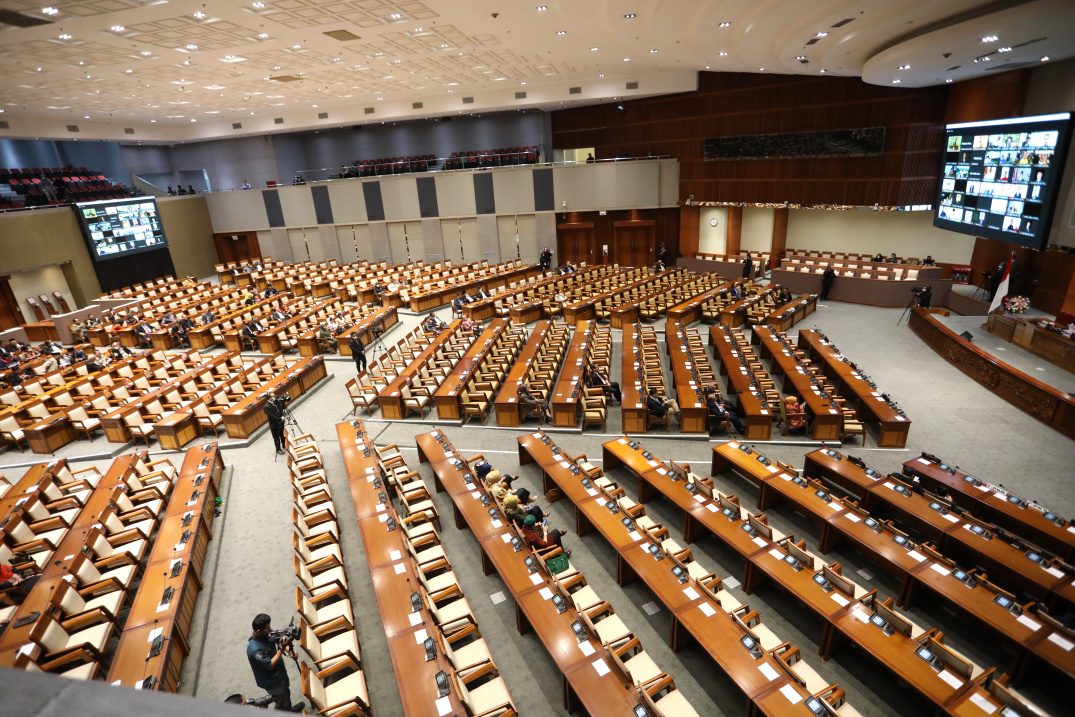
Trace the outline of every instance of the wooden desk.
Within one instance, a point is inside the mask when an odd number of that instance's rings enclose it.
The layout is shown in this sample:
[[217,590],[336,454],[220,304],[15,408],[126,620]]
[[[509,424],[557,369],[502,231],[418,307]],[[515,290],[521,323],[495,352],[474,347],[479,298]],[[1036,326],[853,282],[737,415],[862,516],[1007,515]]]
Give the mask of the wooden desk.
[[[1041,326],[1037,322],[996,311],[988,315],[984,328],[995,335],[1030,352],[1039,357],[1070,372],[1075,373],[1075,340]],[[1046,322],[1050,325],[1057,325],[1051,322]]]
[[860,420],[880,422],[879,447],[905,447],[911,421],[885,400],[878,389],[872,386],[846,358],[839,354],[826,338],[814,330],[800,330],[797,346],[810,358],[821,367],[824,375],[832,380],[837,393],[849,399],[854,398]]
[[1055,516],[1055,521],[1044,517],[1047,511],[1038,505],[1022,500],[1002,489],[976,479],[969,475],[930,456],[905,461],[903,473],[918,477],[925,488],[935,491],[941,485],[949,492],[956,504],[970,511],[972,515],[1000,526],[1054,553],[1060,558],[1070,561],[1075,559],[1075,525],[1059,516]]
[[[152,678],[154,685],[152,689],[173,693],[177,690],[183,661],[189,653],[189,645],[186,639],[170,629],[170,625],[150,623],[122,631],[106,680],[110,684],[139,689],[147,678]],[[158,635],[166,639],[161,650],[155,657],[150,657],[153,639]]]
[[156,435],[162,447],[172,450],[179,450],[188,443],[201,435],[201,427],[192,411],[184,410],[172,412],[154,424]]
[[24,433],[33,452],[37,454],[51,454],[63,446],[77,439],[75,430],[68,420],[65,413],[60,412],[25,428]]
[[438,419],[453,420],[460,420],[463,414],[461,394],[467,383],[480,368],[497,340],[511,325],[508,319],[499,318],[492,321],[443,380],[433,396]]
[[638,326],[631,324],[623,328],[621,348],[621,429],[623,433],[644,434],[648,426],[648,410],[646,402],[647,388],[642,382],[641,362],[642,358],[637,343],[639,339]]
[[736,342],[729,328],[712,326],[709,332],[709,343],[714,345],[714,357],[719,360],[719,374],[727,376],[725,386],[729,398],[735,395],[736,401],[729,401],[736,409],[744,424],[745,430],[744,441],[766,441],[771,439],[773,416],[772,409],[757,386],[751,385],[752,375],[747,368],[741,365],[743,359],[742,348]]
[[754,329],[752,343],[760,343],[762,355],[771,358],[770,373],[774,378],[782,374],[785,378],[781,390],[784,394],[795,393],[801,395],[808,411],[814,415],[812,434],[814,440],[839,440],[843,422],[843,416],[832,404],[832,398],[823,398],[819,393],[819,388],[806,373],[793,354],[790,345],[783,343],[770,327],[758,325]]
[[816,309],[818,294],[811,294],[807,296],[801,296],[793,301],[778,308],[766,318],[766,322],[774,331],[785,332]]
[[388,419],[402,420],[405,416],[403,405],[402,390],[405,386],[409,385],[415,374],[447,341],[455,335],[461,324],[460,320],[455,320],[437,334],[435,338],[390,382],[378,393],[378,403],[382,413],[382,417]]
[[267,420],[262,408],[268,396],[285,391],[293,399],[305,393],[309,388],[327,375],[323,357],[317,356],[299,359],[287,369],[259,387],[222,413],[223,423],[229,436],[233,438],[247,438]]
[[503,427],[516,427],[520,425],[518,397],[518,388],[524,382],[534,361],[544,347],[552,324],[548,320],[541,320],[534,326],[528,339],[520,351],[514,364],[506,375],[503,383],[495,398],[494,407],[496,414],[496,425]]
[[679,425],[681,433],[708,434],[708,408],[703,395],[703,380],[700,375],[700,370],[713,371],[702,349],[701,357],[693,356],[688,346],[686,331],[682,324],[668,321],[665,327],[665,336],[672,372],[673,384],[681,411]]
[[666,312],[666,320],[675,321],[683,325],[687,325],[701,319],[703,306],[710,300],[729,290],[735,282],[728,282],[669,308]]
[[593,321],[583,321],[575,324],[575,331],[565,356],[560,376],[550,396],[550,401],[555,427],[574,427],[578,426],[579,394],[579,386],[581,382],[585,358],[589,348],[591,335],[595,329]]

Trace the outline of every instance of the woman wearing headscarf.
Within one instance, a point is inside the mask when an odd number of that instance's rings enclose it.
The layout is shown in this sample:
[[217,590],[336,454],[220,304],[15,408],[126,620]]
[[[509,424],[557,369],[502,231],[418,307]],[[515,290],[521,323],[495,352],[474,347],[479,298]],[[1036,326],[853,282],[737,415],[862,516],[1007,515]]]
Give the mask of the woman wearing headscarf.
[[500,471],[492,470],[486,475],[485,484],[488,491],[498,502],[502,502],[508,494],[507,488],[502,484]]
[[571,551],[563,548],[562,536],[567,530],[547,530],[544,522],[540,522],[532,515],[526,515],[522,531],[523,535],[532,547],[539,548],[560,547],[566,556],[571,556]]

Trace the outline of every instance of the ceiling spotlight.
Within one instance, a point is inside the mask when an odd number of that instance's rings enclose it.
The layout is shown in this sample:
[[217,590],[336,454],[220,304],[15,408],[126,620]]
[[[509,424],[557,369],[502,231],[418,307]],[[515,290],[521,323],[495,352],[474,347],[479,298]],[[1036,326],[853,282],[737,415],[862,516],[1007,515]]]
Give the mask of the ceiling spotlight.
[[728,52],[724,51],[719,52],[719,56],[723,57],[728,55]]
[[198,49],[198,46],[194,44],[188,44],[187,46],[186,44],[186,49],[190,50],[194,50]]
[[603,78],[606,76],[603,74],[599,74],[598,76],[599,78]]
[[566,31],[562,30],[558,31],[557,30],[557,35],[560,36],[566,35]]
[[196,118],[191,118],[190,120],[191,122],[195,122],[197,121]]
[[649,51],[651,54],[656,53],[659,51],[657,49],[652,49]]
[[907,64],[903,65],[900,65],[898,69],[902,71],[903,70],[907,70],[911,69],[911,65]]
[[536,10],[540,12],[543,12],[547,10],[547,6],[541,5],[543,6],[538,6],[537,5]]
[[759,71],[765,71],[765,69],[766,68],[763,67],[759,68]]
[[114,32],[123,32],[126,28],[122,25],[115,25],[110,28]]
[[816,37],[821,38],[827,37],[828,33],[826,32],[818,32],[817,34],[816,32]]
[[987,36],[983,36],[980,40],[984,43],[995,42],[998,40],[998,36],[994,35]]
[[1005,47],[1003,47],[999,48],[998,52],[1003,53],[1011,52],[1012,48],[1009,46]]
[[59,10],[56,8],[51,6],[42,9],[42,13],[48,15],[53,15],[58,14]]
[[944,81],[947,83],[952,83],[955,81],[951,78],[948,78]]
[[394,13],[390,15],[391,20],[392,19],[400,19],[402,15],[398,13]]
[[84,119],[90,119],[90,117],[91,116],[88,115],[84,116]]
[[124,73],[129,74],[133,72],[133,70],[129,69],[128,69],[124,71],[126,72]]
[[731,22],[721,22],[718,27],[725,28],[731,26]]
[[624,106],[622,102],[617,105],[617,109],[622,113],[626,111]]
[[625,14],[624,17],[626,19],[633,19],[637,16],[633,13],[629,14]]
[[823,74],[828,72],[827,71],[826,69],[825,69],[820,69],[819,72]]
[[59,35],[59,39],[64,40],[68,40],[72,38],[73,37],[69,34],[67,33],[63,33]]
[[897,79],[892,80],[893,85],[894,84],[900,84],[901,82],[901,80]]
[[158,121],[154,119],[149,121],[152,123],[156,123]]
[[252,4],[254,8],[256,8],[260,9],[265,7],[265,3],[261,2],[255,2]]
[[797,56],[796,59],[801,61],[806,59],[806,56],[800,55],[801,56]]
[[143,56],[147,56],[151,55],[151,51],[141,51],[141,53],[139,53]]
[[202,19],[206,17],[206,13],[205,13],[201,11],[196,11],[198,12],[193,13],[193,16],[198,19]]
[[301,45],[297,44],[296,44],[292,46],[292,49],[301,49]]
[[590,50],[593,51],[598,51],[598,47],[591,47]]
[[1046,62],[1050,60],[1050,57],[1047,55],[1043,56],[1040,59],[1041,62]]

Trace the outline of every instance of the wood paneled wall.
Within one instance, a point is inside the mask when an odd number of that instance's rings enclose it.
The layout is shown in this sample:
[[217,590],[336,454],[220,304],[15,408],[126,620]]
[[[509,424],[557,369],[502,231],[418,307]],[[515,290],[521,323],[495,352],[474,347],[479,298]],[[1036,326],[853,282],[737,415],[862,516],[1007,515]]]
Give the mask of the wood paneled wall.
[[[553,145],[558,149],[594,146],[599,159],[614,158],[626,151],[630,156],[671,155],[680,161],[680,196],[695,195],[695,201],[782,202],[805,204],[900,205],[933,203],[941,164],[947,86],[905,90],[867,85],[857,78],[845,78],[701,72],[698,92],[624,101],[625,112],[618,111],[615,104],[566,109],[552,113]],[[704,161],[702,148],[707,137],[856,128],[886,126],[885,153],[876,157]]]
[[[562,241],[571,235],[568,241],[575,242],[579,240],[592,244],[592,263],[602,263],[602,246],[609,245],[608,263],[615,263],[615,254],[617,224],[621,227],[652,222],[654,249],[658,249],[662,243],[666,244],[671,262],[682,253],[679,246],[680,232],[680,207],[659,209],[617,210],[604,212],[562,212],[556,214],[557,232]],[[561,264],[566,260],[561,249],[556,261]],[[568,252],[569,260],[576,261],[577,255]]]

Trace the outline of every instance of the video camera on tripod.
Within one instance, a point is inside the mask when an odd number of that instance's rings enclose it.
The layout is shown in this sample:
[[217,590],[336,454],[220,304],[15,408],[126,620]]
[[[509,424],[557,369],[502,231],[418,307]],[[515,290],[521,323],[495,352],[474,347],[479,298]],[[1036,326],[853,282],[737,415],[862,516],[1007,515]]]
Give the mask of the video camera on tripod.
[[294,616],[288,625],[284,628],[276,630],[271,630],[269,634],[269,640],[274,644],[287,648],[291,646],[295,640],[299,638],[301,631],[299,627],[294,624]]

